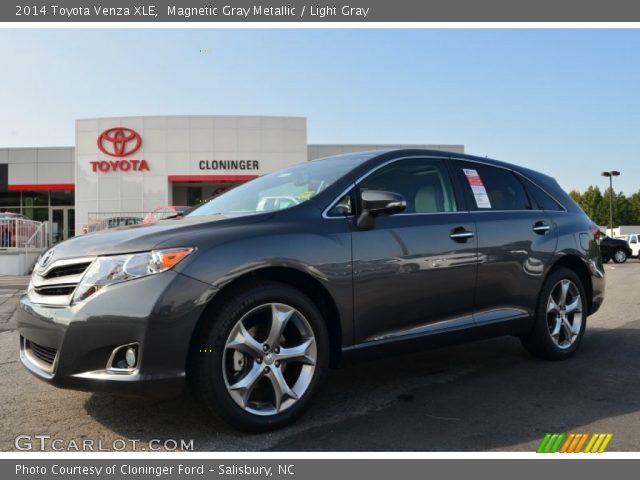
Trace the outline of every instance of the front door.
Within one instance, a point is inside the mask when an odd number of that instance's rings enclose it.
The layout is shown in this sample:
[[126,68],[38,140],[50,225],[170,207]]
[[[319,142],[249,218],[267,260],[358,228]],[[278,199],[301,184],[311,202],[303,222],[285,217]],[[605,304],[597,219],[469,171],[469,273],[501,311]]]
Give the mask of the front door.
[[477,264],[477,245],[474,220],[455,197],[445,158],[412,158],[398,160],[376,170],[357,185],[357,193],[364,190],[383,190],[402,194],[408,205],[403,213],[377,217],[373,229],[365,230],[354,227],[352,238],[354,279],[354,304],[356,344],[407,338],[473,324],[473,305]]
[[73,207],[52,207],[50,213],[50,240],[52,245],[58,243],[74,236],[75,234],[75,211]]

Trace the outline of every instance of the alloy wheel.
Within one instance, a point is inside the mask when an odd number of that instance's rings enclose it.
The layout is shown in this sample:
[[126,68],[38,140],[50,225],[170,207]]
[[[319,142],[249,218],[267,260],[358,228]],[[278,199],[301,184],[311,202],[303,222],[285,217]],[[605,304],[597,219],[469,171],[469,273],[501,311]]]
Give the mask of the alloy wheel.
[[617,263],[623,263],[626,259],[626,254],[624,251],[620,250],[619,250],[614,253],[614,259],[616,262]]
[[581,330],[583,318],[581,293],[575,283],[568,279],[562,279],[552,288],[547,305],[547,323],[550,335],[554,344],[561,349],[568,349],[576,340]]
[[313,380],[317,358],[317,348],[314,333],[308,321],[302,313],[293,307],[282,303],[267,303],[254,308],[248,312],[233,326],[225,344],[222,366],[226,388],[230,396],[239,407],[252,414],[264,416],[275,415],[293,406],[304,394]]

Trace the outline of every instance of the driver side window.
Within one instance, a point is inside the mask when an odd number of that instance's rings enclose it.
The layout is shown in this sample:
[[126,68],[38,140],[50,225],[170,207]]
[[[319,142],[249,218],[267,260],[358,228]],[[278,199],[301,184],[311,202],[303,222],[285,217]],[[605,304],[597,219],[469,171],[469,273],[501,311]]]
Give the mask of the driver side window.
[[437,159],[415,158],[413,159],[399,160],[379,169],[363,180],[359,185],[360,191],[371,190],[381,190],[400,194],[405,198],[407,206],[403,213],[416,214],[455,212],[457,208],[452,186],[448,173],[442,161]]

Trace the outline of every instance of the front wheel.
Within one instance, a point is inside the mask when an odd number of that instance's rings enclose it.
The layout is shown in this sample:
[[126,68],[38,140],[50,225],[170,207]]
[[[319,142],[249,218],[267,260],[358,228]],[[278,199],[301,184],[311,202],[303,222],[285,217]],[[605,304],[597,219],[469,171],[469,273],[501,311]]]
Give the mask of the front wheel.
[[312,301],[299,291],[287,285],[274,282],[260,282],[227,295],[228,300],[205,323],[192,347],[189,380],[196,396],[208,410],[242,430],[254,432],[265,431],[285,426],[295,420],[309,404],[327,370],[329,361],[329,343],[327,331],[321,313]]
[[573,355],[581,343],[586,328],[587,308],[586,294],[580,278],[571,270],[564,268],[558,268],[551,273],[542,288],[537,307],[535,321],[531,332],[521,337],[522,344],[528,352],[537,357],[550,360],[563,360]]
[[613,255],[613,261],[616,263],[620,264],[626,262],[627,258],[627,253],[623,250],[616,250]]

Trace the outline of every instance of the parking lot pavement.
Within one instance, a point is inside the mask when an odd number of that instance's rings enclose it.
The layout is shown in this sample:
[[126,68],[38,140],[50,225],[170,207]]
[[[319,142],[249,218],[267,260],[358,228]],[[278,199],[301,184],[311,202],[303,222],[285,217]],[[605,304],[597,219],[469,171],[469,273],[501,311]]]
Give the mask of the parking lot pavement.
[[[613,432],[608,451],[640,451],[640,287],[640,261],[633,259],[622,265],[607,264],[607,291],[605,305],[590,321],[580,353],[566,362],[546,362],[533,359],[524,352],[516,338],[500,338],[364,363],[331,372],[313,409],[290,428],[262,435],[245,435],[203,415],[188,394],[166,401],[133,399],[55,389],[32,377],[18,364],[18,337],[10,318],[0,325],[0,403],[4,412],[0,420],[0,450],[14,450],[14,438],[20,434],[43,434],[69,442],[90,439],[101,442],[102,448],[111,448],[115,439],[139,439],[138,450],[148,449],[151,439],[193,440],[195,449],[211,451],[299,450],[346,451],[473,451],[496,450],[533,451],[546,432]],[[0,321],[17,302],[17,290],[0,290]]]

